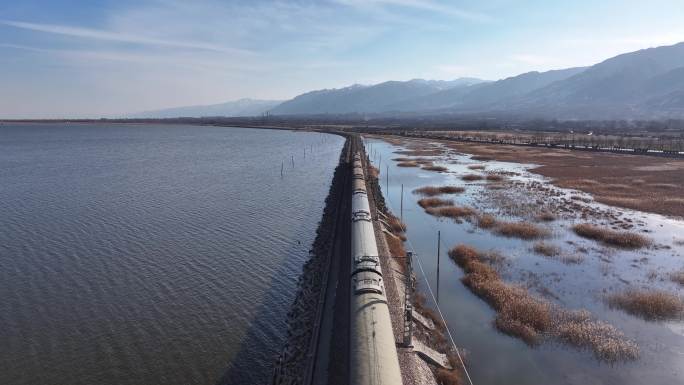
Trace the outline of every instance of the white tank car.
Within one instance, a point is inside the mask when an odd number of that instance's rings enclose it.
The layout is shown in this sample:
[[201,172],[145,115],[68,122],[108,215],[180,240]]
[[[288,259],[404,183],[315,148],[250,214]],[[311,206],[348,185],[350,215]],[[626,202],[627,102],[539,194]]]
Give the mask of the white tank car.
[[350,328],[350,384],[355,385],[396,385],[402,383],[397,354],[379,258],[367,194],[363,170],[359,153],[354,155],[352,186],[352,223],[351,288],[350,311],[351,315]]

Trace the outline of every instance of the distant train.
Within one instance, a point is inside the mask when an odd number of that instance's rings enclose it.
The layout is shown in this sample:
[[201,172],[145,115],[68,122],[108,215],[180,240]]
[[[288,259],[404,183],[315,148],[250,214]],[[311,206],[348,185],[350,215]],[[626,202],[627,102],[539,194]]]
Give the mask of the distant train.
[[351,268],[350,331],[350,385],[377,385],[382,384],[393,385],[402,384],[401,375],[380,262],[366,187],[363,165],[360,153],[355,153],[353,159],[352,196]]

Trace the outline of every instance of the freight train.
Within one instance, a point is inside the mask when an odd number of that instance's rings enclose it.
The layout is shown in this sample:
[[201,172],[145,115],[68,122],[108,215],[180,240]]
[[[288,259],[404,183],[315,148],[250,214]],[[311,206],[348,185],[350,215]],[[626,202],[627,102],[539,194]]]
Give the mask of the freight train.
[[352,185],[351,258],[350,329],[350,385],[400,385],[402,382],[397,353],[380,262],[366,187],[365,176],[361,155],[357,152],[353,156]]

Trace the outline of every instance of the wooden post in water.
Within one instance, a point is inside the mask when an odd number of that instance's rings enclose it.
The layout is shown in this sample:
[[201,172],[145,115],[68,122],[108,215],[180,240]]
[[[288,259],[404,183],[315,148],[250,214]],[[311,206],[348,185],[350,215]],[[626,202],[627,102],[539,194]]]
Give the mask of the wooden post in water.
[[282,179],[283,176],[283,171],[284,165],[284,161],[282,161],[281,164],[281,168],[280,173]]
[[[387,195],[388,193],[389,194],[389,189],[388,185],[389,181],[389,167],[387,164],[386,169],[386,185]],[[389,199],[389,195],[388,196],[388,200]]]
[[439,301],[439,297],[440,281],[440,249],[441,233],[442,232],[438,231],[437,248],[437,294],[436,298],[438,304]]
[[403,227],[403,189],[404,191],[403,187],[404,187],[402,183],[401,185],[401,190],[400,207],[400,221],[402,224]]
[[291,161],[292,167],[293,169],[295,165],[294,162],[294,157],[295,156],[291,155]]

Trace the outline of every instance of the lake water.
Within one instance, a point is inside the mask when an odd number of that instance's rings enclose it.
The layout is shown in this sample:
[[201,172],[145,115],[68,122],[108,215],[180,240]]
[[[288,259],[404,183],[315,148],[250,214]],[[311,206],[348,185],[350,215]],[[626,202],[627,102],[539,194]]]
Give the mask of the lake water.
[[0,355],[0,384],[90,384],[267,384],[274,359],[284,340],[287,312],[295,294],[296,283],[314,236],[344,139],[334,135],[236,128],[146,125],[64,124],[0,124]]
[[[670,385],[684,383],[684,320],[648,322],[605,305],[604,295],[630,288],[655,288],[684,297],[684,288],[669,280],[669,273],[684,269],[684,220],[630,210],[613,208],[593,202],[585,194],[553,187],[542,177],[528,171],[531,165],[491,161],[483,162],[450,148],[428,144],[423,147],[441,150],[438,156],[420,156],[448,169],[446,173],[407,167],[398,167],[395,158],[407,156],[395,152],[408,149],[408,143],[398,144],[370,138],[365,141],[372,161],[380,170],[380,186],[394,214],[400,216],[402,184],[403,188],[403,219],[407,226],[408,247],[419,255],[427,276],[422,275],[418,265],[414,263],[420,291],[427,295],[427,283],[437,290],[437,232],[441,230],[439,304],[457,344],[468,352],[466,360],[474,385],[615,384],[627,385],[648,384]],[[464,244],[499,253],[506,261],[500,272],[504,280],[529,288],[530,292],[566,309],[588,309],[595,318],[615,326],[640,347],[640,358],[634,362],[603,363],[596,360],[591,352],[553,342],[544,343],[537,347],[530,347],[519,339],[499,333],[493,324],[496,312],[461,283],[462,271],[447,255],[448,249],[458,244]],[[534,220],[524,214],[536,215],[543,207],[571,196],[586,197],[589,202],[581,204],[635,224],[633,231],[642,233],[653,239],[654,247],[631,251],[611,248],[577,236],[570,230],[571,224],[590,221],[607,227],[612,222],[603,215],[582,219],[575,213],[570,213],[550,223],[540,223],[552,233],[546,242],[558,246],[561,255],[580,256],[581,262],[568,264],[536,254],[532,249],[534,242],[499,236],[466,220],[457,223],[449,219],[438,219],[426,213],[416,202],[421,197],[411,193],[420,186],[463,186],[465,193],[450,196],[459,206],[468,206],[506,220]],[[465,182],[460,176],[473,173],[483,175],[483,171],[471,169],[472,165],[503,173],[508,181],[502,190],[489,189],[487,181]],[[540,183],[555,192],[553,197],[541,196],[521,184]]]

